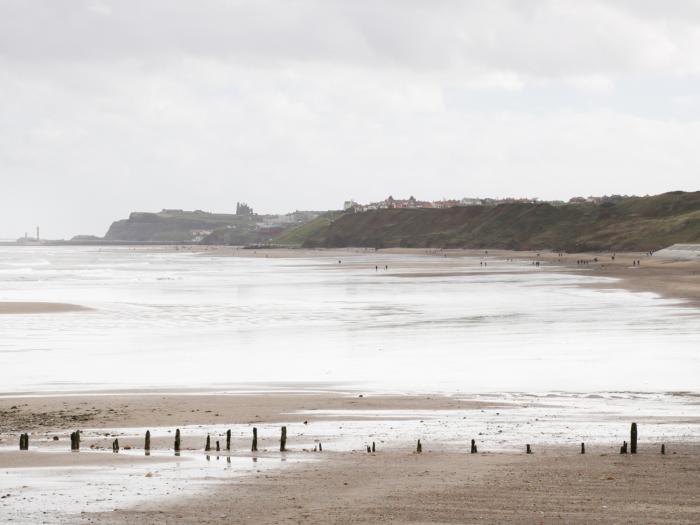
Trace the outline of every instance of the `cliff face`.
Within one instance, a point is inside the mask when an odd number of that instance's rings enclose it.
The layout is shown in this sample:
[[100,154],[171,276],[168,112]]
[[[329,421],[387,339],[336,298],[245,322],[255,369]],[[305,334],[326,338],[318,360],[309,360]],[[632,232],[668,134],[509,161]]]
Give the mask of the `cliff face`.
[[225,214],[214,214],[198,211],[191,212],[176,210],[165,210],[158,213],[149,213],[137,212],[131,213],[128,219],[115,221],[110,227],[104,238],[108,240],[133,241],[163,241],[182,242],[195,240],[209,232],[222,228],[237,226],[248,227],[252,224],[252,218],[248,216],[241,216]]
[[338,247],[357,246],[380,247],[447,247],[525,249],[549,249],[570,251],[619,250],[635,250],[644,251],[661,248],[676,243],[700,242],[700,193],[672,192],[650,197],[633,197],[597,204],[569,204],[561,206],[516,203],[493,206],[476,206],[441,209],[393,209],[344,214],[320,231],[313,232],[302,243],[308,247]]

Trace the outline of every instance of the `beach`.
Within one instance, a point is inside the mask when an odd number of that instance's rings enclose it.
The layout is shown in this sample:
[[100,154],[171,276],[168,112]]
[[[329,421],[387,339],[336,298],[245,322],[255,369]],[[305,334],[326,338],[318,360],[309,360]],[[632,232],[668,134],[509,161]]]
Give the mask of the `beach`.
[[[8,397],[0,398],[3,432],[0,441],[0,469],[7,475],[0,479],[0,515],[9,523],[311,523],[621,523],[696,523],[700,514],[700,442],[697,431],[700,426],[697,396],[675,396],[677,404],[692,411],[683,416],[669,405],[674,401],[628,394],[593,400],[592,410],[586,410],[586,396],[580,396],[577,409],[566,406],[566,396],[467,399],[450,396],[398,396],[323,390],[316,385],[297,385],[294,391],[154,393],[147,392]],[[618,453],[633,418],[638,422],[641,437],[637,455]],[[30,451],[16,451],[16,428],[30,432]],[[69,452],[68,432],[81,427],[81,452]],[[177,456],[173,453],[174,427],[182,429],[182,450]],[[287,451],[279,452],[279,426],[288,428]],[[147,428],[152,431],[151,454],[145,456],[143,435]],[[253,426],[258,429],[258,452],[250,452]],[[617,402],[623,409],[602,415],[598,411]],[[231,450],[226,450],[226,429],[232,429]],[[114,439],[120,440],[120,453],[110,451]],[[470,454],[470,439],[475,439],[479,452]],[[211,436],[211,452],[203,450],[207,436]],[[422,453],[416,454],[416,439],[421,439]],[[531,444],[533,454],[525,454],[525,444]],[[585,454],[581,454],[580,442],[586,442]]]
[[445,453],[425,451],[421,454],[387,452],[334,455],[320,463],[301,464],[287,470],[242,478],[236,484],[169,507],[145,505],[109,513],[89,514],[84,521],[98,523],[224,523],[363,523],[578,523],[696,523],[700,514],[698,447],[680,449],[677,454],[663,457],[656,455],[621,456],[611,449],[594,450],[582,456],[572,451],[550,450],[531,455]]
[[[700,516],[700,401],[692,380],[697,371],[691,349],[697,338],[698,263],[624,254],[558,254],[533,252],[388,250],[377,254],[365,250],[301,251],[220,249],[189,253],[203,262],[217,258],[280,259],[287,278],[318,276],[324,282],[374,289],[374,277],[391,286],[454,286],[462,280],[480,286],[518,286],[512,291],[542,292],[555,310],[567,302],[595,317],[592,327],[606,322],[604,309],[617,304],[617,315],[660,322],[661,340],[680,330],[678,361],[682,360],[689,381],[677,389],[629,389],[617,366],[635,368],[621,339],[614,339],[621,356],[597,389],[594,378],[585,378],[591,388],[551,389],[554,379],[533,377],[543,389],[525,388],[482,390],[475,381],[439,384],[430,374],[445,374],[452,362],[440,363],[455,348],[428,325],[429,335],[441,345],[415,357],[363,353],[360,346],[346,359],[357,370],[384,377],[383,390],[370,381],[232,382],[204,387],[197,382],[146,387],[149,375],[185,365],[214,377],[222,355],[210,353],[187,357],[177,348],[153,357],[116,354],[115,370],[138,378],[138,386],[129,386],[123,376],[115,385],[49,384],[35,391],[28,382],[7,383],[0,399],[0,470],[6,474],[0,484],[0,517],[12,523],[286,523],[591,523],[696,523]],[[8,318],[80,328],[118,310],[121,322],[129,322],[127,309],[61,285],[50,298],[52,302],[63,293],[78,310],[15,310]],[[466,377],[501,375],[539,365],[505,353],[500,361],[483,361],[474,354],[458,370]],[[309,339],[310,351],[288,359],[281,353],[246,361],[249,374],[263,363],[273,370],[275,359],[311,370],[323,366],[323,355]],[[393,325],[414,306],[406,304],[376,330],[370,325],[362,329],[385,339],[412,329]],[[614,324],[592,340],[605,358],[605,341],[621,330],[634,337],[638,324]],[[176,283],[177,273],[164,267],[156,273],[138,274],[139,283]],[[639,454],[619,455],[620,444],[629,440],[632,421],[640,427]],[[45,288],[19,289],[8,303],[43,303],[36,295]],[[507,325],[491,328],[478,317],[468,319],[486,343]],[[572,329],[567,318],[552,318],[549,309],[535,314],[551,326]],[[153,316],[152,329],[165,312],[175,312],[173,299],[153,315],[143,305],[135,312]],[[410,384],[400,378],[416,368],[431,371],[423,381]],[[642,355],[652,356],[656,344],[646,330],[634,345],[649,343]],[[81,429],[81,452],[69,451],[69,434]],[[173,455],[174,429],[182,430],[182,455]],[[30,451],[18,451],[19,433],[30,433]],[[184,255],[181,249],[157,251],[179,263]],[[524,324],[512,335],[526,341],[534,329]],[[280,427],[288,428],[287,451],[279,452]],[[650,360],[637,369],[645,377],[657,377]],[[580,370],[593,369],[591,354],[575,361]],[[259,451],[250,452],[253,427],[259,431]],[[150,456],[143,453],[146,429],[152,433]],[[444,331],[464,324],[431,321]],[[304,330],[317,336],[327,333],[311,325]],[[478,454],[469,454],[471,438],[477,440]],[[231,450],[225,449],[226,431],[231,430]],[[393,361],[397,378],[385,376]],[[174,327],[186,317],[175,317],[166,322]],[[93,328],[78,337],[93,341]],[[233,366],[227,375],[235,378],[241,366]],[[115,438],[120,442],[119,454],[111,452]],[[66,352],[67,368],[78,362]],[[668,384],[681,384],[681,370]],[[610,300],[591,309],[586,302]],[[280,323],[277,311],[265,322]],[[211,451],[203,451],[207,436],[211,437]],[[216,319],[207,304],[206,321]],[[313,313],[321,320],[337,313]],[[422,441],[422,453],[416,454],[416,440]],[[249,334],[244,341],[258,352]],[[505,323],[523,323],[515,315]],[[13,357],[22,348],[7,347]],[[294,331],[289,344],[298,349]],[[528,443],[535,453],[524,454]],[[477,308],[488,310],[484,299]]]

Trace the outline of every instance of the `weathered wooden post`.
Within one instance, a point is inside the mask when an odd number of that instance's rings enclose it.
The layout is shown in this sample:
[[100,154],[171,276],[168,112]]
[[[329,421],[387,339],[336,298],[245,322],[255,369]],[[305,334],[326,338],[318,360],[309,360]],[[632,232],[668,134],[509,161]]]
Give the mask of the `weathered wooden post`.
[[287,451],[286,450],[287,429],[286,426],[282,426],[281,428],[280,449],[281,452]]
[[318,448],[319,452],[322,452],[323,451],[322,447],[322,443],[320,442],[319,441]]
[[661,454],[664,455],[665,455],[666,452],[665,448],[665,444],[662,444],[661,447]]
[[366,449],[367,453],[371,453],[371,448],[368,444],[366,447]]
[[582,442],[581,445],[581,454],[585,454],[585,443]]
[[80,445],[80,432],[81,431],[77,430],[71,433],[71,450],[79,451]]
[[532,454],[531,446],[530,444],[526,444],[526,454]]
[[627,454],[627,442],[625,441],[623,441],[623,445],[622,445],[620,450],[620,454]]
[[376,452],[376,448],[374,440],[372,443],[372,451],[373,453]]
[[118,438],[116,438],[113,442],[113,451],[114,453],[118,453],[119,451],[119,445]]
[[174,450],[176,455],[179,455],[180,451],[181,439],[180,433],[180,429],[176,429],[174,445]]
[[637,452],[637,425],[636,423],[632,423],[631,428],[630,454],[636,454]]
[[210,436],[208,433],[206,440],[205,449],[203,450],[207,451],[210,451]]
[[20,435],[19,448],[21,450],[28,450],[29,448],[29,437],[28,433],[24,433]]
[[417,442],[416,453],[422,453],[422,445],[420,439],[418,439]]
[[229,451],[231,447],[231,431],[232,430],[228,429],[226,435],[226,450]]
[[473,454],[477,453],[477,446],[474,438],[471,441],[471,446],[470,453]]
[[145,436],[145,441],[144,446],[145,454],[148,455],[150,454],[150,438],[151,440],[150,430],[147,430]]
[[256,452],[258,450],[257,441],[257,428],[254,427],[253,430],[253,437],[251,450],[252,452]]
[[218,439],[216,442],[216,451],[219,452],[220,450],[220,443]]

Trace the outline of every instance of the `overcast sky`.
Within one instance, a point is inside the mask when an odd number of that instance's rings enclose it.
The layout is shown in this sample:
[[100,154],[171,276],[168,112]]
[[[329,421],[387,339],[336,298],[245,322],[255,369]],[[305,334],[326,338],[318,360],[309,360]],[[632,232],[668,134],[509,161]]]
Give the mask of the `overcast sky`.
[[0,0],[0,237],[15,238],[39,224],[46,238],[69,237],[78,233],[103,234],[112,221],[131,212],[176,208],[234,211],[236,201],[245,201],[261,212],[340,208],[349,197],[362,202],[387,197],[531,196],[545,199],[616,193],[637,194],[700,189],[700,1],[628,0],[624,1],[434,0]]

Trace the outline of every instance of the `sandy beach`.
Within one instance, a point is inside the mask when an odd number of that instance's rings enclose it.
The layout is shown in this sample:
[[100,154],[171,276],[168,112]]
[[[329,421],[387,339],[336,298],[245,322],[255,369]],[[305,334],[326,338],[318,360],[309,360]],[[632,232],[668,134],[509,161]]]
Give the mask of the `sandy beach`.
[[67,312],[86,311],[90,309],[80,305],[65,303],[39,302],[8,302],[0,301],[0,315],[42,314],[46,314]]
[[674,454],[665,456],[649,453],[621,457],[612,448],[592,450],[585,455],[559,449],[540,451],[532,455],[443,453],[426,449],[422,454],[391,452],[334,454],[320,462],[298,464],[287,470],[242,478],[235,484],[168,507],[145,504],[129,509],[83,516],[86,523],[134,524],[141,523],[307,523],[311,524],[432,523],[578,523],[641,523],[694,524],[700,517],[698,447],[681,447]]
[[[38,474],[67,473],[79,486],[92,485],[82,500],[57,508],[45,523],[592,523],[695,523],[700,522],[700,457],[698,401],[691,392],[680,397],[683,410],[666,418],[660,410],[675,394],[649,400],[633,392],[598,400],[595,395],[567,399],[543,396],[523,399],[494,396],[420,395],[383,394],[319,382],[299,384],[239,385],[226,391],[201,389],[67,392],[52,394],[31,392],[0,395],[0,467],[7,475],[0,505],[0,522],[35,523],[37,514],[23,514],[25,496],[38,509],[54,488],[39,481]],[[383,257],[403,254],[417,257],[392,260],[384,274],[407,279],[523,271],[522,262],[540,261],[538,271],[583,274],[617,279],[590,286],[654,293],[693,306],[700,304],[700,263],[657,258],[636,254],[570,254],[460,250],[438,251],[412,250],[240,250],[223,247],[191,250],[202,255],[302,259],[334,258],[334,265],[320,264],[324,271],[364,270],[373,274]],[[84,307],[66,303],[0,303],[0,313],[23,314],[77,312]],[[642,430],[639,455],[619,455],[620,441],[629,439],[629,422],[638,421]],[[223,448],[226,428],[233,428],[231,451],[203,453],[207,434]],[[80,428],[83,434],[80,454],[69,452],[69,433]],[[284,424],[290,429],[288,452],[279,452],[279,428]],[[584,455],[580,454],[579,428],[594,427]],[[175,427],[183,429],[182,456],[172,454]],[[17,451],[19,433],[30,433],[30,451]],[[152,429],[152,456],[144,456],[143,434]],[[252,427],[260,428],[260,450],[250,451]],[[621,409],[601,415],[600,410],[620,397]],[[472,437],[479,443],[479,454],[467,453]],[[524,455],[524,443],[533,443],[534,455]],[[415,454],[416,438],[423,439],[423,453]],[[120,454],[110,452],[114,439],[119,439]],[[367,453],[365,447],[376,441],[377,453]],[[661,442],[667,446],[667,455],[659,454]],[[313,452],[323,442],[324,452]]]
[[[667,454],[661,456],[659,439],[650,437],[651,428],[672,423],[657,416],[640,419],[641,438],[638,455],[619,455],[619,442],[588,442],[585,455],[580,454],[579,436],[534,438],[532,455],[524,454],[525,441],[495,449],[488,435],[500,436],[500,426],[489,429],[489,423],[518,405],[436,395],[401,396],[318,389],[317,385],[297,385],[295,390],[220,393],[206,392],[159,392],[105,393],[47,396],[0,397],[0,468],[7,473],[34,472],[21,486],[6,489],[0,508],[7,522],[25,523],[16,504],[30,487],[29,499],[50,497],[37,478],[40,472],[66,473],[97,492],[83,491],[97,500],[92,505],[80,504],[81,512],[55,513],[46,523],[378,523],[621,523],[696,523],[700,517],[700,442],[664,441]],[[435,414],[452,414],[474,420],[472,435],[455,435],[447,418],[419,434],[406,435],[402,422]],[[563,402],[557,397],[522,404],[546,414]],[[68,433],[76,428],[82,428],[81,453],[69,453]],[[174,427],[183,428],[182,457],[172,456]],[[143,429],[153,428],[152,456],[143,456]],[[17,433],[30,432],[30,451],[16,451]],[[289,427],[287,452],[279,453],[279,425]],[[250,452],[252,425],[260,428],[258,452]],[[690,430],[700,427],[700,416],[676,420]],[[639,410],[634,403],[621,426],[623,440],[630,420]],[[231,451],[225,451],[225,427],[234,426]],[[240,463],[229,476],[220,471],[231,458]],[[477,438],[479,453],[469,455],[469,438]],[[212,453],[203,452],[206,435],[212,435]],[[415,454],[414,436],[422,437],[422,454]],[[119,438],[121,454],[111,453],[113,439]],[[376,440],[376,453],[367,453],[364,448]],[[174,500],[167,495],[190,488]],[[322,440],[323,452],[313,451]],[[218,440],[222,451],[214,451]]]

